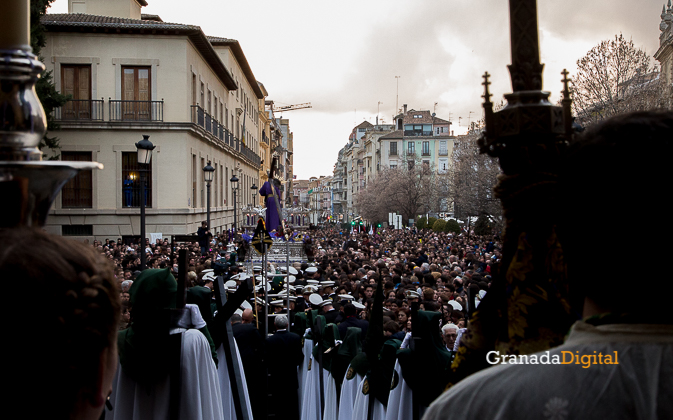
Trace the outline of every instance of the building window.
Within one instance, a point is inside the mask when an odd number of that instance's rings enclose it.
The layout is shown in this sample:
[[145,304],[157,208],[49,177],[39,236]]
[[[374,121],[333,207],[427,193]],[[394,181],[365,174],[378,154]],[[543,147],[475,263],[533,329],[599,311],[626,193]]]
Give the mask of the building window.
[[391,160],[389,165],[391,169],[393,169],[397,168],[397,160]]
[[408,163],[408,170],[410,170],[410,171],[414,169],[415,164],[414,160],[410,160],[406,163]]
[[425,156],[429,156],[430,154],[430,152],[429,141],[423,141],[422,144],[422,154]]
[[[92,170],[86,171],[79,171],[77,175],[66,183],[62,190],[62,208],[92,208]],[[71,152],[63,151],[60,158],[65,161],[81,161],[92,162],[92,152]]]
[[62,65],[61,69],[62,95],[71,95],[71,99],[61,107],[61,118],[65,120],[88,120],[92,118],[91,111],[91,65]]
[[448,158],[439,158],[438,163],[438,173],[446,173],[448,170]]
[[411,141],[410,141],[406,144],[408,145],[407,154],[411,155],[415,154],[415,142]]
[[192,103],[193,105],[197,105],[197,87],[196,74],[192,74]]
[[432,129],[432,125],[424,124],[406,124],[404,127],[404,136],[432,136],[433,131]]
[[[200,189],[200,205],[201,209],[206,207],[205,193],[204,188],[205,190],[205,184],[204,173],[202,169],[198,171],[200,175],[201,179],[199,183]],[[202,158],[200,160],[200,164],[199,168],[204,168],[205,166],[205,160],[206,159]]]
[[440,141],[439,144],[439,155],[445,156],[448,155],[447,142],[448,141]]
[[122,106],[123,119],[136,120],[151,120],[151,90],[150,67],[135,67],[123,66],[122,71]]
[[62,225],[62,236],[93,236],[93,225]]
[[397,147],[397,142],[391,142],[390,145],[390,153],[388,153],[392,156],[396,156],[398,154]]
[[142,172],[145,182],[145,187],[144,198],[146,207],[152,207],[152,165],[142,165],[143,169],[137,162],[137,152],[122,152],[122,172],[123,184],[122,207],[140,207],[142,194],[141,189],[140,178]]
[[414,114],[413,118],[417,118],[419,119],[424,117],[421,115],[417,115],[419,114],[415,115]]
[[192,208],[196,208],[197,206],[196,199],[197,201],[197,174],[196,155],[192,153],[192,204]]

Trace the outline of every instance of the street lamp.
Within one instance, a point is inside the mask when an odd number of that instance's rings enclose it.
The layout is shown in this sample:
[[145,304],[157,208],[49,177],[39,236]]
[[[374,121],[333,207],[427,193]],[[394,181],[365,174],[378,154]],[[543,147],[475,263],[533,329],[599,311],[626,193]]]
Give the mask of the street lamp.
[[140,220],[141,252],[140,258],[141,260],[141,264],[140,271],[144,270],[146,266],[145,237],[146,237],[145,214],[146,198],[147,198],[145,188],[145,173],[151,162],[152,152],[155,148],[155,147],[149,139],[150,135],[143,135],[143,139],[135,144],[137,151],[137,162],[140,167],[140,212],[141,222]]
[[215,168],[211,166],[211,162],[209,160],[207,164],[203,169],[205,182],[206,182],[207,192],[207,229],[210,230],[210,187],[213,180]]
[[236,193],[238,189],[238,183],[239,179],[234,174],[230,180],[232,184],[233,197],[234,215],[234,219],[233,224],[234,236],[236,233],[236,214],[237,210],[236,197]]
[[254,208],[256,203],[255,202],[255,201],[258,188],[253,182],[253,184],[250,188],[252,193],[252,207]]

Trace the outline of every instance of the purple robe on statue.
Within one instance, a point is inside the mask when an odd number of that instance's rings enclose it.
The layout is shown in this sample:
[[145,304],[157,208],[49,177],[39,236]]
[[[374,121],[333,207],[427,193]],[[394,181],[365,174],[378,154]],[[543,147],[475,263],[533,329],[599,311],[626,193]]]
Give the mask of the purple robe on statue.
[[[271,189],[271,185],[267,180],[260,189],[259,194],[265,197],[266,213],[266,217],[265,219],[267,231],[270,232],[277,229],[280,223],[279,214],[279,209],[277,209],[274,197]],[[275,189],[279,204],[281,203],[280,199],[280,195],[278,187],[276,185]],[[281,206],[282,209],[282,203]]]

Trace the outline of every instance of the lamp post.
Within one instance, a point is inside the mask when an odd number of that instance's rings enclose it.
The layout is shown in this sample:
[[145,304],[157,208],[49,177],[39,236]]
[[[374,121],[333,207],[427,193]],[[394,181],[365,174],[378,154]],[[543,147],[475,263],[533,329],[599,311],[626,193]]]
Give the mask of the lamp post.
[[234,215],[233,227],[234,231],[234,236],[236,232],[236,218],[237,208],[236,197],[236,193],[238,189],[238,183],[239,179],[234,174],[230,180],[232,184],[233,197]]
[[256,203],[255,203],[258,187],[253,183],[254,184],[250,187],[252,194],[252,207],[254,208]]
[[145,216],[146,197],[145,184],[145,173],[151,162],[152,152],[155,148],[155,147],[149,139],[150,135],[143,135],[143,139],[135,144],[137,151],[137,161],[140,168],[140,217],[141,255],[140,254],[141,264],[140,271],[144,270],[146,266],[145,237],[146,237]]
[[210,189],[212,180],[213,182],[215,168],[211,166],[211,162],[209,160],[207,164],[203,169],[205,182],[206,182],[207,192],[207,229],[210,230],[210,200],[211,196]]

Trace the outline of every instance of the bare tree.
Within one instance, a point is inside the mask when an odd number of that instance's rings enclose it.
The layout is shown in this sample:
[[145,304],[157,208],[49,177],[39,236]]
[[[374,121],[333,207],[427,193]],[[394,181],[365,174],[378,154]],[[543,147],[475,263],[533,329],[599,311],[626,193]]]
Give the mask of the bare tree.
[[493,190],[497,182],[497,178],[501,171],[498,160],[480,152],[476,143],[482,130],[477,127],[464,136],[459,136],[454,143],[451,167],[443,181],[448,186],[449,196],[452,200],[455,214],[457,218],[486,216],[497,224],[502,223],[502,212],[500,202],[495,196]]
[[671,90],[660,79],[658,70],[652,66],[649,55],[645,51],[635,47],[632,40],[627,40],[620,34],[612,40],[601,42],[587,53],[584,57],[577,61],[578,73],[572,80],[574,112],[580,124],[587,125],[626,112],[659,108],[671,109]]
[[402,215],[404,220],[414,219],[419,214],[430,210],[435,211],[439,200],[438,178],[435,170],[429,165],[425,164],[415,155],[405,155],[401,156],[403,164],[394,168],[385,168],[357,195],[357,204],[358,212],[366,219],[373,221],[386,221],[390,212],[396,212]]

